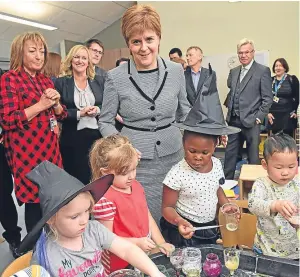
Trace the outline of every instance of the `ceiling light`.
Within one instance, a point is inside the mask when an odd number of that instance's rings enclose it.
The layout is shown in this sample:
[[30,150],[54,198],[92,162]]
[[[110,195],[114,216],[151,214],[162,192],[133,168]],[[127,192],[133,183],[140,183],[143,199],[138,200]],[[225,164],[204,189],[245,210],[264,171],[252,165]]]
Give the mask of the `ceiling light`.
[[25,19],[19,17],[8,15],[9,14],[0,13],[0,19],[12,22],[18,23],[35,27],[52,31],[58,29],[58,28],[51,26],[39,23]]

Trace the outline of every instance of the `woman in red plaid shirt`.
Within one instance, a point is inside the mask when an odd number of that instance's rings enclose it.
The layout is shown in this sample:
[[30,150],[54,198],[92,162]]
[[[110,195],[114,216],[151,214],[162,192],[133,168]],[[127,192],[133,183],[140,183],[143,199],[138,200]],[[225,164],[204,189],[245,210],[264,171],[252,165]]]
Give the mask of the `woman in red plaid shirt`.
[[26,174],[43,161],[47,160],[62,168],[62,161],[58,141],[58,131],[57,120],[66,117],[66,109],[59,103],[60,95],[54,88],[52,81],[40,72],[46,64],[48,50],[45,40],[41,34],[36,32],[28,32],[16,37],[11,46],[10,70],[1,76],[0,89],[0,123],[3,130],[4,146],[7,160],[14,178],[15,186],[15,192],[19,205],[25,204],[25,224],[28,233],[34,227],[41,217],[41,212],[38,195],[38,186],[26,178]]

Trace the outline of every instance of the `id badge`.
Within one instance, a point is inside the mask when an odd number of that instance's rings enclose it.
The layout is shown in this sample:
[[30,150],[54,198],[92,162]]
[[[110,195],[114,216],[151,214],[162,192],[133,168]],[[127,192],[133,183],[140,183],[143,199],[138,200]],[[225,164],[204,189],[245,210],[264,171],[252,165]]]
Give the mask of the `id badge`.
[[52,131],[56,134],[60,133],[59,132],[58,124],[56,119],[55,117],[51,117],[50,120],[50,125],[51,131]]
[[279,102],[279,98],[276,96],[274,96],[273,99],[274,102],[278,103]]

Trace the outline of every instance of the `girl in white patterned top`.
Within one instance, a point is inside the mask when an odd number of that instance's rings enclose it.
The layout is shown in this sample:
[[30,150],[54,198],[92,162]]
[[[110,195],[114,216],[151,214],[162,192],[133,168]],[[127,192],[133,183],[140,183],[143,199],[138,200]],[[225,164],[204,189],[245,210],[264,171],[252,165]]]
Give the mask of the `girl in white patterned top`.
[[292,259],[299,259],[299,242],[297,236],[296,231],[299,226],[292,225],[289,221],[292,215],[296,212],[299,205],[299,180],[296,175],[298,170],[297,153],[297,147],[295,141],[289,136],[285,134],[280,134],[269,137],[265,142],[264,147],[264,158],[261,165],[268,171],[268,177],[260,178],[255,181],[249,197],[249,210],[257,216],[257,233],[255,239],[254,248],[266,255],[278,257],[282,257]]
[[223,169],[220,160],[212,156],[217,145],[218,136],[214,135],[208,135],[184,130],[183,143],[185,154],[185,158],[181,161],[172,167],[164,180],[163,199],[162,208],[163,206],[163,217],[161,220],[162,233],[176,246],[190,246],[198,244],[210,244],[215,243],[218,236],[217,228],[193,232],[193,226],[205,226],[216,225],[215,217],[216,219],[217,204],[223,205],[228,202],[223,190],[220,185],[224,179]]

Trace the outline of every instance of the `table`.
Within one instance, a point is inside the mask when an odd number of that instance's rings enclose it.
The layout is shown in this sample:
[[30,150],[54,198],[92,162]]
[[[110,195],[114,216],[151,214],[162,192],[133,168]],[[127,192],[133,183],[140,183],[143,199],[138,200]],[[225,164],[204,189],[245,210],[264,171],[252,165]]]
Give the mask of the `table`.
[[[242,165],[240,176],[238,181],[240,200],[247,199],[247,197],[244,197],[244,193],[245,183],[248,182],[254,182],[257,178],[262,177],[266,177],[267,175],[267,171],[261,166],[263,165],[253,165],[246,164]],[[300,168],[299,167],[298,172],[300,172]]]
[[[299,263],[296,261],[286,259],[282,259],[264,256],[256,257],[252,251],[242,251],[240,258],[240,262],[239,269],[248,272],[255,272],[256,262],[257,260],[257,273],[264,274],[268,276],[279,277],[292,277],[299,276]],[[219,245],[201,245],[197,247],[200,248],[202,256],[202,266],[204,262],[207,254],[212,253],[217,254],[222,264],[224,265],[223,247]],[[159,254],[155,254],[150,257],[156,265],[164,265],[166,268],[170,276],[171,277],[175,276],[169,259],[164,254],[160,253]],[[223,266],[222,275],[228,276],[228,270]],[[200,277],[205,276],[203,270]],[[252,275],[242,275],[245,276],[260,276],[259,275]],[[186,276],[182,274],[183,277]]]
[[245,182],[251,181],[254,182],[257,178],[262,177],[266,177],[267,175],[267,171],[264,169],[263,169],[262,165],[254,165],[244,164],[241,169],[240,176],[238,181],[239,191],[239,195],[240,195],[239,199],[242,200],[244,199],[244,188]]

